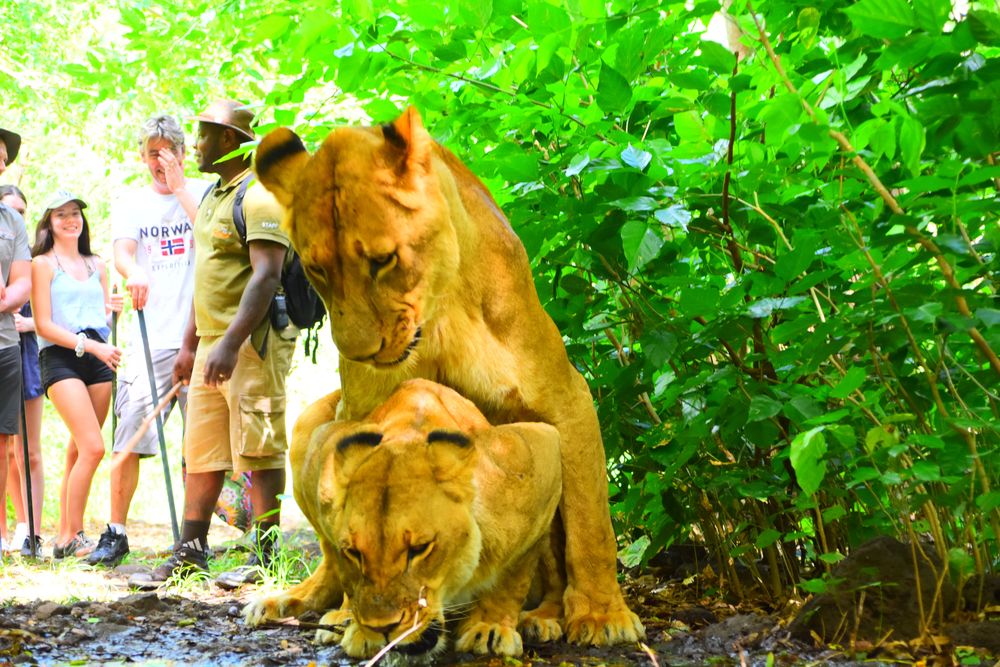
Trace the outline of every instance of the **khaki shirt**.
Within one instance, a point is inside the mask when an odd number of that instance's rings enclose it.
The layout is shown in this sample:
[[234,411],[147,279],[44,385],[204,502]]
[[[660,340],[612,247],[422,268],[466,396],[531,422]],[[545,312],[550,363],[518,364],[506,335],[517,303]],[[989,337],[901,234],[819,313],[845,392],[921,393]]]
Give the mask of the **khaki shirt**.
[[[199,207],[194,227],[195,243],[195,270],[194,311],[198,336],[222,336],[235,317],[244,291],[252,275],[248,246],[243,243],[233,222],[233,209],[237,188],[252,173],[248,170],[227,184],[214,187]],[[290,244],[289,238],[279,227],[284,213],[282,207],[258,181],[248,187],[243,203],[247,241],[264,240],[279,243],[287,248]]]

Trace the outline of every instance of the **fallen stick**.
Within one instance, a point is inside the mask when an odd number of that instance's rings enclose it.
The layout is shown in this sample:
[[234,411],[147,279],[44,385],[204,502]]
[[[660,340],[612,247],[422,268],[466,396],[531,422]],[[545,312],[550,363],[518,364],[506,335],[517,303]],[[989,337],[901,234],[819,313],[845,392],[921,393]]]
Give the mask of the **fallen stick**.
[[168,404],[177,394],[183,385],[179,381],[167,392],[150,414],[145,417],[140,426],[136,432],[121,451],[115,453],[112,467],[116,468],[120,466],[128,454],[130,454],[149,428],[152,423],[156,420],[157,415],[161,414]]

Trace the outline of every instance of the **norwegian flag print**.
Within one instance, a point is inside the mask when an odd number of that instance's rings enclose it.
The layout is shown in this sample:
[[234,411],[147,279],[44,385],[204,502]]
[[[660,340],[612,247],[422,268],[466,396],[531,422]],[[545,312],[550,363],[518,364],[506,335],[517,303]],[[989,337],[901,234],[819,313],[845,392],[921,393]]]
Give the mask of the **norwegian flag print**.
[[162,255],[166,256],[171,255],[185,254],[185,243],[183,237],[175,237],[177,238],[163,239],[160,240],[160,247]]

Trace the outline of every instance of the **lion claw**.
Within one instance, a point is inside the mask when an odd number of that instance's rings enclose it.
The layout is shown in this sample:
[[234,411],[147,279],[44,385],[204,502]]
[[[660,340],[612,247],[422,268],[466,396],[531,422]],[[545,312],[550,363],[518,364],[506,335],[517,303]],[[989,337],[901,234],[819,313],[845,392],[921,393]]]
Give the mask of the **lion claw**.
[[600,614],[585,614],[566,620],[566,640],[573,643],[596,646],[607,646],[626,643],[634,643],[645,637],[645,630],[638,616],[634,612],[627,610]]
[[516,656],[521,655],[523,651],[522,639],[517,630],[510,626],[496,623],[478,622],[464,629],[455,646],[458,652],[468,652],[479,655],[486,655],[490,654]]
[[547,611],[541,608],[521,613],[518,629],[524,638],[536,642],[548,642],[555,641],[561,638],[563,634],[563,629],[560,623],[558,612]]
[[257,598],[248,603],[243,610],[245,624],[252,627],[260,625],[267,621],[297,615],[296,611],[302,607],[302,601],[297,598],[284,595],[274,595]]

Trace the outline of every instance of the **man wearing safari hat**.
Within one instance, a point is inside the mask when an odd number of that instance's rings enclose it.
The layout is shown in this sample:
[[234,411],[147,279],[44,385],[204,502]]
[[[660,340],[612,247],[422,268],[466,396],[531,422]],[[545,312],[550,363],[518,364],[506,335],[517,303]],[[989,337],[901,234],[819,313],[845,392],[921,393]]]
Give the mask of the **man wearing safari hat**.
[[[0,204],[0,386],[3,390],[0,394],[0,501],[6,502],[7,454],[8,446],[14,435],[20,433],[20,415],[22,384],[19,336],[15,328],[14,315],[29,298],[31,287],[31,254],[24,220],[18,212],[4,204]],[[16,159],[21,143],[21,136],[11,131],[0,127],[0,175]]]
[[285,382],[294,348],[294,340],[285,340],[270,330],[269,307],[278,288],[289,240],[279,227],[284,210],[258,182],[244,190],[245,240],[233,222],[233,209],[240,186],[252,176],[248,156],[221,159],[254,138],[253,114],[239,102],[221,99],[194,118],[199,122],[196,155],[200,171],[215,174],[220,178],[198,207],[195,225],[195,285],[192,314],[174,369],[174,379],[189,382],[188,421],[184,449],[187,471],[181,540],[170,558],[152,572],[132,576],[130,584],[148,589],[183,571],[206,570],[209,523],[227,471],[252,472],[251,502],[254,519],[253,549],[248,564],[220,575],[217,582],[228,589],[259,579],[261,569],[270,564],[279,530],[280,495],[285,490]]

